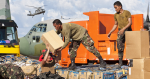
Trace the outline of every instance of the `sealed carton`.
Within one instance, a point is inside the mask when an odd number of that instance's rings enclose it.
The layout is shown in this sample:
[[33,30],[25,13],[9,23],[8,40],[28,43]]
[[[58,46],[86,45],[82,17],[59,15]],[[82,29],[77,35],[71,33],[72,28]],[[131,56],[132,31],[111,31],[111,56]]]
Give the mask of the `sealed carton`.
[[79,72],[79,79],[87,79],[87,71],[82,70],[82,71]]
[[60,71],[62,70],[56,69],[56,73],[60,75]]
[[128,79],[150,79],[150,72],[146,71],[142,69],[140,70],[141,69],[137,69],[133,67],[129,67],[129,72]]
[[67,79],[79,79],[79,72],[75,71],[69,71],[69,78]]
[[120,76],[121,78],[122,79],[127,79],[127,76],[121,76],[123,75],[127,74],[127,70],[122,69],[122,70],[117,71],[115,72],[116,76],[116,79],[120,79]]
[[93,75],[92,79],[102,79],[101,76],[101,72],[99,71],[95,71],[94,73],[93,71]]
[[41,64],[38,64],[33,66],[37,69],[37,76],[41,74],[42,70],[41,69]]
[[87,79],[92,79],[93,77],[93,72],[92,71],[88,71],[87,74]]
[[39,64],[35,65],[25,66],[23,66],[21,68],[25,74],[26,75],[39,75],[41,72],[41,65]]
[[31,75],[36,74],[36,72],[35,74],[36,70],[34,66],[22,66],[21,68],[25,74],[26,75]]
[[73,78],[71,79],[79,79],[79,72],[72,72]]
[[103,71],[105,72],[101,72],[101,79],[115,79],[115,75],[114,72],[108,71]]
[[44,33],[41,38],[42,40],[45,44],[49,44],[49,48],[52,53],[53,53],[58,49],[63,46],[64,42],[62,40],[57,34],[54,30],[51,30],[51,31]]
[[72,73],[73,71],[69,71],[69,74],[68,79],[72,79],[73,78],[73,74]]
[[126,47],[126,57],[127,59],[142,58],[149,57],[149,32],[147,31],[126,31],[125,33]]
[[59,73],[61,74],[58,74],[66,79],[68,79],[69,74],[67,70],[61,70]]
[[144,58],[142,59],[133,59],[133,68],[137,70],[144,70],[150,72],[150,58]]

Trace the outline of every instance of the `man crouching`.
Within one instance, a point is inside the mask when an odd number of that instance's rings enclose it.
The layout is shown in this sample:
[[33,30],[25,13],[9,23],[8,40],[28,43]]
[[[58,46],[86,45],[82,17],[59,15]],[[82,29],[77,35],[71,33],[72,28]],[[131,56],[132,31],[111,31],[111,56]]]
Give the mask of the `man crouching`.
[[51,71],[51,73],[55,74],[55,67],[54,69],[55,62],[54,58],[52,54],[49,49],[49,45],[47,43],[46,45],[46,49],[48,49],[44,52],[43,53],[43,59],[41,63],[41,65],[42,73]]

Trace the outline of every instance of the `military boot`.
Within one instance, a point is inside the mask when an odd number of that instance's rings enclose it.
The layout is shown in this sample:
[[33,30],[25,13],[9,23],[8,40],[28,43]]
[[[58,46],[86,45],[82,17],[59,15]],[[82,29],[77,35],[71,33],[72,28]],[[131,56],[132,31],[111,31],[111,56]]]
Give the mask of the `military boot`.
[[121,68],[121,67],[123,64],[122,58],[124,57],[120,57],[119,60],[119,65],[116,66],[116,68]]
[[100,62],[100,66],[99,67],[105,68],[106,67],[106,63],[102,58],[101,56],[99,57],[98,58]]
[[71,67],[70,65],[69,70],[74,70],[76,67],[75,63],[75,59],[71,59]]

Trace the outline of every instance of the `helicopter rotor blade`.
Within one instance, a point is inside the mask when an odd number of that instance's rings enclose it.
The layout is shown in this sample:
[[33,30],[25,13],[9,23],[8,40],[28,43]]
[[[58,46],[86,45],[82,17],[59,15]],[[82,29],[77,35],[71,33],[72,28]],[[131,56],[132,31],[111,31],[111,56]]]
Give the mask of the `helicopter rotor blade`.
[[37,7],[31,6],[25,5],[29,7],[33,7],[37,9],[39,8]]
[[41,8],[45,6],[46,6],[48,5],[45,5],[41,6]]

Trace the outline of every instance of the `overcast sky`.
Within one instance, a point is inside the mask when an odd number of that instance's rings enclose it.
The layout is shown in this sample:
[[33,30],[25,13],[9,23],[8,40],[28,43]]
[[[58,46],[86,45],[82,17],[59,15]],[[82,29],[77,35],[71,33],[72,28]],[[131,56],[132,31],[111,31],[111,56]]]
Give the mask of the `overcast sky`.
[[[87,16],[83,15],[83,12],[95,11],[99,11],[100,13],[113,14],[115,13],[115,10],[113,6],[114,2],[118,0],[11,0],[10,0],[10,4],[11,14],[12,19],[16,22],[19,28],[18,29],[18,33],[19,37],[23,37],[29,31],[33,25],[41,21],[41,19],[48,20],[48,19],[52,19],[61,18],[62,15],[63,17],[64,18],[79,18],[83,19],[88,18]],[[150,0],[120,0],[123,6],[124,11],[125,10],[128,10],[132,13],[130,14],[144,14],[144,18],[146,17],[147,13],[148,1],[150,2]],[[44,15],[43,14],[35,16],[32,18],[31,16],[27,16],[27,14],[28,14],[30,10],[32,14],[33,13],[35,12],[35,8],[31,7],[27,7],[30,6],[40,7],[44,5],[47,5],[43,7],[46,11]],[[27,5],[29,6],[26,6]]]

